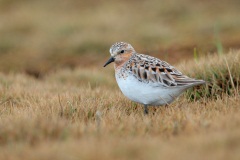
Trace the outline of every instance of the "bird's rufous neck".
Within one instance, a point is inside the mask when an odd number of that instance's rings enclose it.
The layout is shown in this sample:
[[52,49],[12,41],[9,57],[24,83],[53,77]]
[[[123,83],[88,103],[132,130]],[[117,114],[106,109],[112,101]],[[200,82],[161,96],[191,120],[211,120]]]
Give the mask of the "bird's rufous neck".
[[131,57],[133,53],[123,53],[125,54],[118,55],[115,59],[115,64],[114,67],[115,65],[115,69],[117,69],[123,66]]

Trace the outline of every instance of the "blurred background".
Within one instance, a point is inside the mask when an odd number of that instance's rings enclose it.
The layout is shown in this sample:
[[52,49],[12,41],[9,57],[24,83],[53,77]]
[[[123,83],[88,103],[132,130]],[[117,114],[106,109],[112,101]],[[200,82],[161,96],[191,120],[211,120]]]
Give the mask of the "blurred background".
[[109,49],[111,45],[117,41],[125,41],[130,43],[138,52],[152,55],[172,63],[177,63],[181,60],[188,60],[193,58],[195,52],[199,55],[210,54],[216,52],[227,52],[230,48],[240,48],[240,0],[204,0],[200,1],[196,0],[151,0],[147,1],[141,0],[124,0],[120,1],[114,0],[110,1],[94,0],[83,1],[75,0],[20,0],[0,0],[0,71],[5,73],[14,72],[22,72],[37,78],[41,78],[48,73],[64,68],[89,67],[101,67],[109,57]]

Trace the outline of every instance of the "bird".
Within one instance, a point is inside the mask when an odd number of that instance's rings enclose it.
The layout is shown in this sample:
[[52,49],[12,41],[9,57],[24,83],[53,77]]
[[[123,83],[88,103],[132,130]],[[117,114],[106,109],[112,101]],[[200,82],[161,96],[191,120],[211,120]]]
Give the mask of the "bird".
[[147,115],[148,113],[148,106],[161,106],[170,104],[172,102],[185,91],[191,87],[204,84],[206,82],[203,80],[199,80],[191,78],[183,74],[178,70],[174,67],[168,63],[159,59],[148,55],[137,53],[130,43],[123,42],[115,42],[111,47],[109,51],[111,56],[110,56],[109,60],[105,63],[103,67],[105,67],[114,61],[115,77],[118,85],[121,91],[126,97],[132,101],[142,104],[144,107],[144,114]]

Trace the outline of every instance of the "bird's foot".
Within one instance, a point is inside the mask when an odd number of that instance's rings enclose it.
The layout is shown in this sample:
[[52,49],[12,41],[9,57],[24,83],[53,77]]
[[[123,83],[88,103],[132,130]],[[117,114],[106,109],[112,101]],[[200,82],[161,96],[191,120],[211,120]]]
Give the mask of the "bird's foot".
[[144,115],[148,115],[148,106],[146,105],[144,105]]

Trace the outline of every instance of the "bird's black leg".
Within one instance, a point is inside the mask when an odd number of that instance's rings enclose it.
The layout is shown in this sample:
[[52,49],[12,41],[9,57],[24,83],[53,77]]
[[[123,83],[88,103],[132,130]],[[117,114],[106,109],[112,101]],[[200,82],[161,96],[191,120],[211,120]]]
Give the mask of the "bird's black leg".
[[148,106],[144,104],[144,115],[148,115]]

